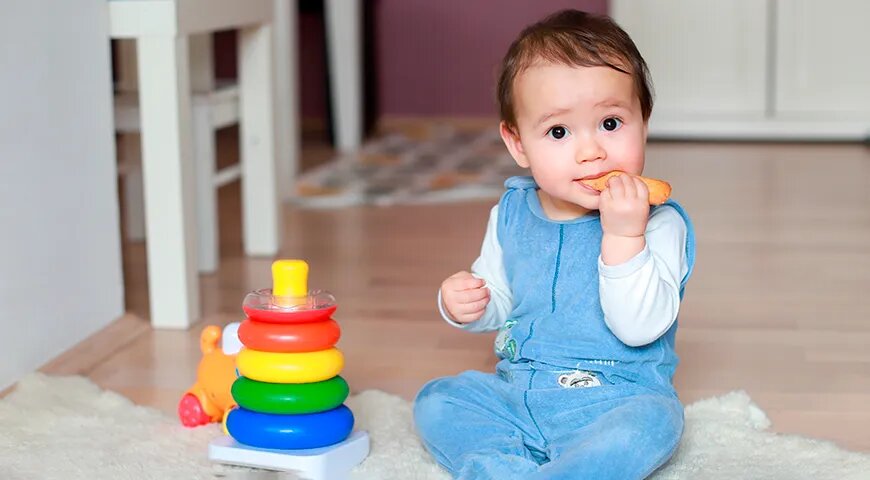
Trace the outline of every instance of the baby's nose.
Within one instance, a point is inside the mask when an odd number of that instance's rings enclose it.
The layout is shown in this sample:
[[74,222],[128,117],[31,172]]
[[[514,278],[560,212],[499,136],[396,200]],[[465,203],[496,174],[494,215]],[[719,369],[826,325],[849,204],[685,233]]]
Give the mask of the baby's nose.
[[602,146],[593,138],[586,138],[578,142],[578,149],[576,153],[575,159],[577,163],[581,163],[589,161],[600,160],[606,158],[606,152]]

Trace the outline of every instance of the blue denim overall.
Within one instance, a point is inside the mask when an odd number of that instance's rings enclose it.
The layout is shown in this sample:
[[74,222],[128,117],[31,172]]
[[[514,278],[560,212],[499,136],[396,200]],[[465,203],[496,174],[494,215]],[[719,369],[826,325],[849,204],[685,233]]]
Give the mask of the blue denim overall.
[[[551,221],[545,216],[537,196],[537,186],[530,177],[513,177],[505,183],[507,190],[499,204],[498,234],[507,278],[513,297],[513,310],[497,336],[495,350],[500,359],[494,375],[473,371],[430,381],[417,396],[414,409],[416,427],[426,449],[457,479],[629,479],[646,477],[671,457],[679,442],[683,426],[683,409],[670,382],[678,362],[674,349],[677,322],[658,340],[641,347],[628,347],[607,328],[599,299],[598,264],[602,234],[598,212],[568,221]],[[689,271],[681,281],[680,297],[693,268],[695,256],[694,232],[689,217],[675,201],[655,208],[675,208],[687,225],[686,251]]]

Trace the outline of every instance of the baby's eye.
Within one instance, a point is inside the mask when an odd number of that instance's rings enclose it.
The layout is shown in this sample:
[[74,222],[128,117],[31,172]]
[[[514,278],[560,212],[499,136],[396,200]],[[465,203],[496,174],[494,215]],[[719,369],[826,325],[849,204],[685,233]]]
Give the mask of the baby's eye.
[[606,131],[614,131],[618,129],[623,123],[621,120],[615,117],[608,117],[601,122],[600,128]]
[[562,126],[555,126],[548,129],[547,135],[557,140],[561,139],[568,135],[568,132],[566,128]]

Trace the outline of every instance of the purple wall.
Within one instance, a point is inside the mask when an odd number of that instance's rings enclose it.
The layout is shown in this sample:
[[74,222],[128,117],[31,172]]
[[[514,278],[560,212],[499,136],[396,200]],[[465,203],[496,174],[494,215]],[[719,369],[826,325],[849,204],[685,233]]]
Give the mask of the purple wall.
[[[497,114],[494,97],[497,66],[511,42],[523,27],[555,11],[566,8],[575,8],[598,13],[607,13],[607,0],[363,0],[373,2],[375,76],[377,83],[374,89],[380,115],[405,116],[491,116]],[[303,118],[324,117],[326,109],[325,62],[324,34],[321,13],[302,11],[299,16],[300,73],[301,105]],[[216,68],[219,77],[235,76],[235,35],[231,32],[222,32],[215,36]]]
[[[300,106],[304,118],[325,118],[326,106],[326,75],[325,71],[326,67],[323,19],[320,13],[300,12],[298,18],[299,34],[299,88],[301,93]],[[222,31],[214,35],[215,67],[216,75],[220,78],[234,78],[237,72],[236,31]]]
[[299,26],[299,86],[301,94],[300,105],[303,117],[310,117],[321,118],[325,117],[327,88],[326,83],[326,64],[323,19],[319,15],[311,13],[300,13],[298,18]]
[[375,36],[378,86],[377,90],[381,115],[412,116],[483,116],[496,114],[494,95],[498,64],[512,41],[523,27],[555,11],[566,8],[575,8],[598,13],[607,13],[606,0],[388,0],[377,0],[375,14]]

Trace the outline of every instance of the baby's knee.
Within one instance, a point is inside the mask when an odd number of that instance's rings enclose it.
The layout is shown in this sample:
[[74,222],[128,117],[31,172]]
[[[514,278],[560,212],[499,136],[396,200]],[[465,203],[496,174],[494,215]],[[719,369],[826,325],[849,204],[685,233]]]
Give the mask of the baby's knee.
[[669,460],[675,453],[680,443],[684,427],[684,413],[683,408],[677,398],[662,397],[653,397],[643,403],[640,413],[642,417],[640,424],[642,429],[641,436],[644,440],[635,447],[642,457],[648,459],[650,463],[643,466],[646,476]]
[[684,425],[684,410],[682,404],[676,399],[665,399],[660,409],[663,418],[666,422],[666,429],[675,442],[678,442],[683,433]]
[[452,377],[434,379],[425,385],[416,396],[413,406],[413,413],[415,425],[422,436],[433,428],[443,424],[448,413],[451,395],[449,393],[451,390],[450,386]]
[[648,399],[638,413],[642,418],[641,424],[645,426],[646,434],[651,437],[656,439],[658,443],[664,447],[670,447],[675,449],[681,438],[684,427],[684,413],[683,408],[678,399],[659,396]]

